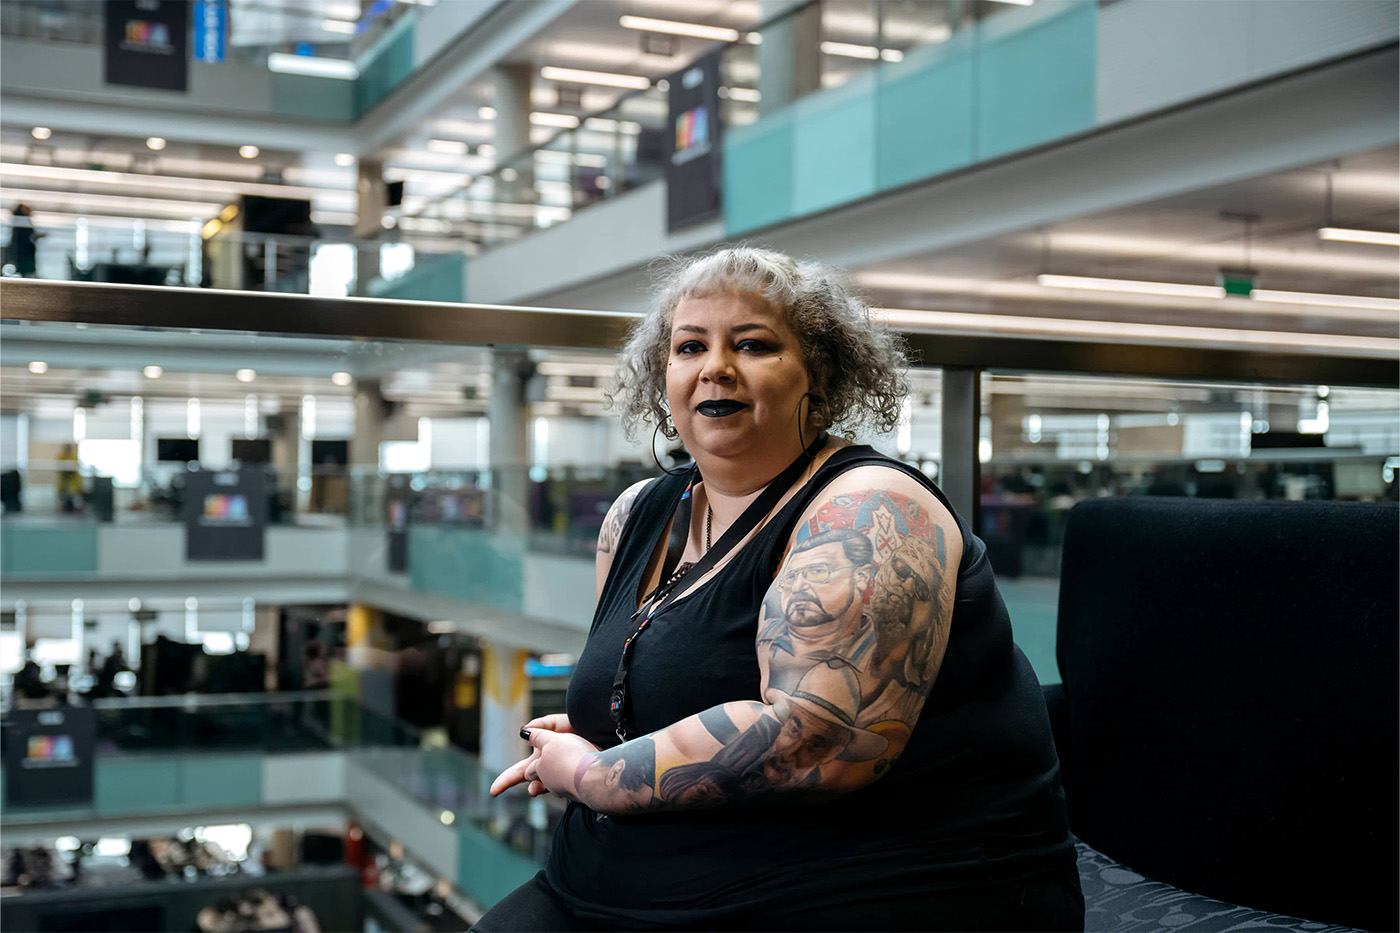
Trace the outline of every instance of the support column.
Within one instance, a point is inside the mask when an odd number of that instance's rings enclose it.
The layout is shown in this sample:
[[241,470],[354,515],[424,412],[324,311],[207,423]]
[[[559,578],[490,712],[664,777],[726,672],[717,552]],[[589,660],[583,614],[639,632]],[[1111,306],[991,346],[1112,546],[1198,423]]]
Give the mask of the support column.
[[[272,463],[278,503],[293,513],[301,494],[298,487],[300,459],[301,433],[301,418],[299,402],[283,403],[280,410],[274,415],[276,428],[269,431],[272,442]],[[269,515],[269,521],[277,522],[277,516]]]
[[948,367],[942,372],[942,460],[939,485],[956,511],[965,518],[976,532],[980,526],[980,468],[979,451],[981,404],[980,393],[981,369]]
[[504,534],[524,536],[528,529],[527,499],[529,459],[529,424],[528,407],[525,397],[525,382],[532,365],[523,351],[498,351],[493,352],[493,379],[489,410],[490,440],[489,465],[492,477],[495,529]]
[[531,708],[525,663],[530,653],[510,646],[482,643],[481,762],[486,773],[493,776],[530,753],[530,746],[518,736],[521,728],[530,718]]
[[[822,4],[814,3],[763,29],[762,42],[758,47],[760,106],[760,116],[767,116],[783,108],[797,99],[821,88],[821,58],[820,47],[822,28],[821,18]],[[763,0],[761,7],[762,20],[766,21],[795,6],[793,0]]]
[[[495,143],[497,164],[503,166],[531,147],[529,117],[532,109],[531,92],[534,70],[529,64],[501,64],[492,69],[495,94]],[[501,179],[498,175],[496,201],[500,203],[535,203],[533,163],[526,165],[510,165],[517,172],[513,180]],[[517,224],[520,218],[516,217],[511,220]]]
[[356,260],[355,295],[368,295],[368,283],[379,275],[380,269],[378,243],[383,233],[382,219],[388,207],[387,186],[383,177],[383,163],[376,160],[360,160],[357,164],[357,214],[353,234],[356,240],[374,241],[370,244],[357,247]]
[[349,471],[351,515],[376,522],[381,521],[384,514],[384,487],[378,472],[380,446],[384,438],[385,404],[379,380],[361,380],[355,383],[353,432],[349,446]]

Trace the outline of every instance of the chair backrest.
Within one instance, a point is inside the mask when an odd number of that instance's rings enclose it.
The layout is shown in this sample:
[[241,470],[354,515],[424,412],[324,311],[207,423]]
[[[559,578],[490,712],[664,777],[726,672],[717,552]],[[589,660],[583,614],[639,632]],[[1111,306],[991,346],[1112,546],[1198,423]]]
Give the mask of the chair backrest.
[[1400,868],[1397,655],[1400,526],[1394,504],[1133,498],[1084,502],[1069,513],[1064,541],[1056,652],[1066,696],[1068,739],[1063,775],[1071,828],[1083,841],[1149,877],[1226,901],[1304,918],[1376,929],[1396,929]]

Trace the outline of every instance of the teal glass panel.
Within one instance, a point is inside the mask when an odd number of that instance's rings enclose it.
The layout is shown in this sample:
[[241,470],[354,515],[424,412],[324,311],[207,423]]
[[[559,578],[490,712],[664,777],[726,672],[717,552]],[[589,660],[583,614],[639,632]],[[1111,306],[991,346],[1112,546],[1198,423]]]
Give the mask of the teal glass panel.
[[75,521],[56,526],[28,526],[9,521],[0,526],[0,574],[95,574],[97,570],[97,523]]
[[188,807],[206,807],[211,808],[260,804],[262,797],[262,756],[217,756],[211,757],[188,758],[183,761],[182,804]]
[[986,160],[1082,132],[1094,127],[1096,108],[1097,7],[1091,2],[1084,2],[1012,32],[1002,34],[995,19],[980,28],[982,37],[977,62],[977,160]]
[[349,123],[355,118],[356,81],[313,76],[277,73],[270,73],[271,91],[270,109],[275,114],[328,123]]
[[532,860],[510,849],[469,823],[461,823],[459,827],[459,849],[457,886],[488,909],[505,896],[535,875],[541,867]]
[[872,68],[857,75],[840,88],[799,100],[795,106],[793,181],[793,213],[800,216],[874,195],[876,188],[876,85],[878,68]]
[[417,17],[410,13],[403,16],[394,24],[380,41],[370,56],[361,62],[359,78],[354,82],[356,115],[362,115],[376,104],[413,71],[414,28]]
[[181,805],[180,795],[181,773],[179,758],[168,757],[158,760],[98,760],[94,775],[94,801],[99,814],[110,815],[142,811],[178,809]]
[[794,107],[763,118],[753,125],[726,130],[723,158],[723,213],[726,236],[734,236],[782,222],[793,215],[792,167],[794,154]]
[[403,277],[389,282],[377,281],[370,286],[370,292],[376,297],[392,300],[415,300],[461,302],[465,301],[465,255],[458,253],[437,256],[425,256],[418,259],[413,269]]
[[899,67],[881,68],[877,97],[877,188],[887,190],[957,169],[974,161],[974,55],[969,33],[963,33],[940,45],[920,49],[908,55]]
[[409,579],[413,588],[518,612],[523,607],[523,567],[525,543],[523,538],[514,539],[477,529],[430,527],[410,527],[408,550]]
[[1014,640],[1029,660],[1041,684],[1059,684],[1061,680],[1055,653],[1057,626],[1059,581],[1054,578],[1025,576],[1018,578],[999,578],[997,584],[1008,610],[1012,624]]

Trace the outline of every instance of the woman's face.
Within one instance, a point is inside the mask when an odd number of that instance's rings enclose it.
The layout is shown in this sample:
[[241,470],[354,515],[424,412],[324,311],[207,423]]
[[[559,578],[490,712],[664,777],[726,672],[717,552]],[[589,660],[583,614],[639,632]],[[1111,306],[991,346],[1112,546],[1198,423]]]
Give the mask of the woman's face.
[[796,334],[789,327],[786,313],[755,294],[739,292],[727,292],[683,300],[674,312],[667,372],[667,395],[673,421],[690,452],[728,458],[787,452],[798,445],[798,413],[804,394],[812,389]]

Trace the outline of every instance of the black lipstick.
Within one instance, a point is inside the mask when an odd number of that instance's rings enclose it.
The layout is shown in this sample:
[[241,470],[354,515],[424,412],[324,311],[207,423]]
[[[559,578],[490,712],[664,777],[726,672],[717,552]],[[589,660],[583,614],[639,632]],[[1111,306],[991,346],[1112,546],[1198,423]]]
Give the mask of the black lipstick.
[[707,400],[697,405],[696,411],[705,417],[718,418],[729,416],[743,409],[748,406],[736,401],[728,400]]

